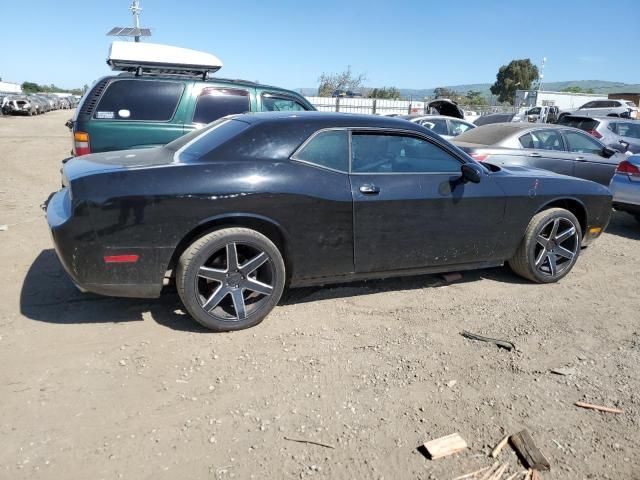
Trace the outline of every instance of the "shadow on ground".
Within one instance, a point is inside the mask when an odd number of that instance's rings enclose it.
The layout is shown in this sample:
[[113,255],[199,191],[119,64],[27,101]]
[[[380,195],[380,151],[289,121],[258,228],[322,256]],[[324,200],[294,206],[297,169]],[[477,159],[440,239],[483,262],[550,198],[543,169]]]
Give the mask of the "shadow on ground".
[[[143,313],[148,312],[157,323],[179,331],[200,332],[208,331],[193,320],[185,313],[179,298],[173,289],[167,288],[159,299],[137,299],[106,297],[88,293],[81,293],[67,276],[53,249],[42,251],[30,267],[21,289],[20,308],[22,314],[28,318],[39,321],[58,324],[113,323],[143,321]],[[397,291],[436,288],[450,284],[438,275],[422,275],[410,277],[402,277],[380,280],[363,281],[325,286],[298,288],[286,290],[279,305],[287,305]],[[464,283],[486,279],[507,283],[527,283],[506,268],[491,269],[462,272],[462,278],[454,283]]]
[[614,211],[612,215],[611,220],[605,232],[615,235],[634,240],[640,240],[640,222],[636,220],[633,216],[627,213],[618,211]]
[[143,321],[143,313],[148,312],[157,323],[179,331],[202,332],[209,331],[199,325],[183,312],[181,304],[176,292],[169,292],[158,299],[137,299],[106,297],[88,293],[81,293],[70,280],[53,250],[43,250],[30,267],[21,289],[20,304],[21,313],[28,318],[39,321],[58,324],[113,323]]

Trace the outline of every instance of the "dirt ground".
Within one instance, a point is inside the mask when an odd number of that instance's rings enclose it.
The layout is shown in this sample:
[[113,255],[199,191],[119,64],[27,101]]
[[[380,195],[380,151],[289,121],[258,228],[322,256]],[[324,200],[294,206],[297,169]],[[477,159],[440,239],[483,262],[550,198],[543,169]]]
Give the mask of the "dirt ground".
[[[4,278],[0,294],[0,479],[187,479],[214,478],[449,479],[493,463],[487,454],[504,435],[527,428],[552,465],[547,479],[640,479],[640,254],[640,224],[617,212],[606,234],[582,253],[572,273],[558,284],[543,286],[524,282],[505,268],[466,273],[460,281],[448,285],[437,275],[292,291],[261,325],[241,332],[225,334],[206,333],[184,314],[174,293],[157,300],[114,299],[79,293],[70,282],[55,257],[40,204],[60,185],[60,161],[70,150],[70,134],[64,126],[69,110],[34,117],[0,118],[0,223],[9,227],[0,233],[0,262]],[[459,431],[470,448],[452,457],[429,461],[418,448],[425,441]],[[461,337],[461,330],[512,340],[518,349],[511,352]],[[575,400],[621,408],[624,414],[606,414],[575,407]],[[500,455],[514,473],[522,468],[509,446]],[[571,369],[565,377],[549,371],[562,366]],[[312,440],[335,448],[295,442],[288,439]]]

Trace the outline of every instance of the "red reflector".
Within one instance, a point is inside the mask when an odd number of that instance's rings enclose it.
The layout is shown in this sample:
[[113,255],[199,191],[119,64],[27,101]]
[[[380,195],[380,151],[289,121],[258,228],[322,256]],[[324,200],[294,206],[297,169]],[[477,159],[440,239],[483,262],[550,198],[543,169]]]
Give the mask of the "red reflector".
[[486,154],[471,153],[470,156],[477,161],[481,162],[487,159],[488,155]]
[[632,163],[626,160],[624,160],[617,165],[616,172],[634,176],[640,176],[640,168]]
[[592,130],[588,130],[587,133],[588,133],[596,138],[602,138],[602,136],[597,130],[593,129]]
[[134,263],[138,261],[140,255],[116,255],[104,256],[105,263]]

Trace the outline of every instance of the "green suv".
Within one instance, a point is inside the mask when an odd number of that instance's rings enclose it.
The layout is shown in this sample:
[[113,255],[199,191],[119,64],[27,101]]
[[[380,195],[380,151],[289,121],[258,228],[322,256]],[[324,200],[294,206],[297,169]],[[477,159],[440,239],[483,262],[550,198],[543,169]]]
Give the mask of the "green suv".
[[231,80],[212,77],[203,81],[202,77],[155,74],[136,75],[131,73],[122,73],[102,78],[86,93],[77,108],[74,119],[66,123],[73,133],[73,147],[72,154],[76,156],[99,152],[162,146],[191,131],[226,115],[248,112],[273,111],[299,111],[315,109],[304,97],[292,91],[241,80]]

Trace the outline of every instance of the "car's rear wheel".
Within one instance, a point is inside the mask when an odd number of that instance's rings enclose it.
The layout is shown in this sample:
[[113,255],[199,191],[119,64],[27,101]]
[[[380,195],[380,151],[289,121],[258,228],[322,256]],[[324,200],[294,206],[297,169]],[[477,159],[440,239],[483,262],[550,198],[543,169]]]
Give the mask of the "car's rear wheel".
[[246,228],[225,228],[208,234],[198,239],[186,249],[179,259],[176,275],[176,283],[179,295],[185,307],[191,316],[202,325],[214,331],[227,331],[244,329],[260,323],[271,311],[279,301],[283,291],[285,282],[285,266],[281,253],[271,240],[260,233]]
[[580,252],[582,233],[580,224],[576,217],[567,210],[559,208],[552,208],[536,214],[531,220],[527,228],[523,239],[515,254],[509,261],[509,265],[514,272],[523,277],[538,283],[552,283],[559,280],[569,273],[575,264]]

